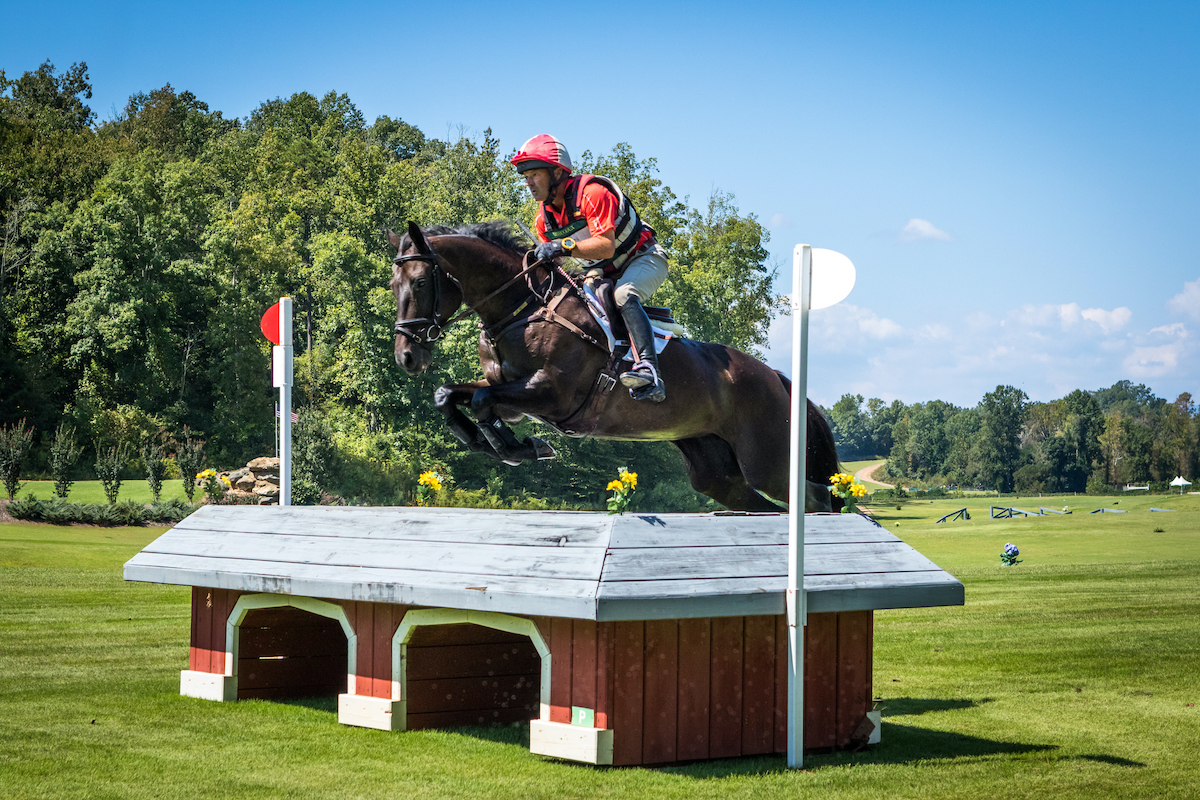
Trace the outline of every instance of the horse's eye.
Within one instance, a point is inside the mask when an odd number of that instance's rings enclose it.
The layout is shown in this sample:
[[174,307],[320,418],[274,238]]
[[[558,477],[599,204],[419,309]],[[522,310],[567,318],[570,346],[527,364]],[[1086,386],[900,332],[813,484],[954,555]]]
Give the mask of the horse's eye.
[[417,278],[413,283],[414,289],[423,289],[426,283],[426,278]]

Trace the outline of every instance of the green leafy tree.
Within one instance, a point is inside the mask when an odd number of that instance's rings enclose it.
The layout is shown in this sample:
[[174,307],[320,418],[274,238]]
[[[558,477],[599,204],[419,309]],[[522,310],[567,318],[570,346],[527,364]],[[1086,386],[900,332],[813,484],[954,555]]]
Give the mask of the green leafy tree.
[[122,473],[128,463],[129,455],[127,445],[123,442],[117,445],[105,446],[97,442],[95,469],[98,478],[102,484],[107,499],[110,505],[115,505],[122,481]]
[[987,484],[995,487],[1002,492],[1012,492],[1014,485],[1014,474],[1020,466],[1020,433],[1025,420],[1027,395],[1021,390],[1011,386],[1001,385],[992,392],[985,394],[979,406],[981,418],[980,441],[981,478]]
[[189,503],[193,502],[197,476],[202,471],[205,462],[204,449],[206,442],[184,425],[182,436],[173,440],[176,461],[182,476],[183,488]]
[[77,446],[75,438],[75,429],[60,422],[56,429],[50,449],[50,461],[51,473],[55,483],[55,491],[58,498],[66,499],[74,480],[72,476],[76,464],[82,452],[82,448]]
[[672,308],[677,318],[695,338],[727,344],[754,355],[759,355],[758,346],[766,343],[769,325],[774,313],[782,307],[780,300],[771,290],[777,271],[766,267],[768,233],[753,215],[740,216],[730,194],[715,193],[710,197],[706,213],[691,212],[685,226],[674,238],[673,256],[667,282],[659,293],[663,302]]
[[147,476],[147,482],[152,494],[153,502],[159,502],[163,481],[166,477],[167,467],[167,453],[169,445],[169,438],[165,430],[161,430],[155,433],[146,436],[142,443],[141,453]]
[[9,501],[14,500],[20,485],[20,477],[23,463],[31,445],[34,428],[25,426],[27,422],[23,419],[10,426],[0,426],[0,479],[3,480]]

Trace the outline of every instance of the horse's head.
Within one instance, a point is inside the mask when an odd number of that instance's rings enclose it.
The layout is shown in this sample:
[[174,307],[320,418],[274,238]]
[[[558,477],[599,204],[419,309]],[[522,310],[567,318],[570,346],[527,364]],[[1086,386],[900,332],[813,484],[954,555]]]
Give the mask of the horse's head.
[[432,361],[432,345],[441,335],[447,319],[462,301],[462,292],[441,266],[441,257],[435,253],[418,226],[410,221],[407,235],[402,237],[388,230],[389,242],[398,249],[393,262],[393,276],[390,283],[397,305],[394,352],[396,363],[409,374],[417,374],[428,368]]

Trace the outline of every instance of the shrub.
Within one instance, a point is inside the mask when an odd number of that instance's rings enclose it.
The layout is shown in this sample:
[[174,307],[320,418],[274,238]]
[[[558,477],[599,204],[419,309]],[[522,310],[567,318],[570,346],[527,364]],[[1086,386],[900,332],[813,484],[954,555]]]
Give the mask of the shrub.
[[3,480],[9,501],[13,501],[20,486],[20,475],[22,464],[31,444],[33,432],[33,427],[26,428],[25,419],[11,426],[0,426],[0,476]]
[[173,524],[177,523],[196,510],[198,506],[186,503],[178,498],[173,498],[166,501],[160,501],[153,504],[147,509],[147,521]]
[[159,501],[163,481],[167,472],[167,453],[169,441],[165,430],[161,430],[157,433],[146,437],[142,445],[141,452],[147,475],[147,480],[154,502]]
[[56,428],[50,448],[50,461],[51,473],[55,483],[55,493],[58,498],[66,499],[68,494],[73,481],[71,474],[83,450],[76,445],[74,428],[67,429],[61,422]]
[[96,447],[97,455],[95,466],[97,475],[103,486],[105,494],[110,505],[115,504],[121,483],[120,475],[128,460],[128,449],[124,443],[107,448],[103,448],[97,443]]
[[175,458],[183,481],[183,487],[189,503],[193,501],[198,473],[202,470],[204,463],[204,449],[205,441],[197,437],[188,427],[184,425],[182,440],[174,440],[176,452]]
[[143,504],[132,501],[123,501],[111,507],[120,520],[119,524],[126,526],[140,526],[145,522],[147,515],[147,507]]
[[29,521],[37,521],[41,519],[41,504],[33,494],[29,494],[24,499],[12,501],[7,508],[8,512],[13,518]]
[[293,480],[291,486],[291,502],[295,505],[320,505],[322,500],[322,492],[320,487],[306,477],[298,477]]
[[80,505],[67,502],[60,497],[56,496],[41,504],[41,519],[49,523],[59,525],[66,525],[84,521]]

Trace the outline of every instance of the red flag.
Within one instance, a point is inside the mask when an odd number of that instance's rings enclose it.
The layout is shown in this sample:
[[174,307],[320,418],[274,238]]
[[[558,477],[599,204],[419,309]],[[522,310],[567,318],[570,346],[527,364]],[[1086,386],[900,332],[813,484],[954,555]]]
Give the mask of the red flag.
[[266,311],[261,319],[260,328],[263,334],[268,340],[277,345],[283,344],[280,341],[280,304],[277,302]]

